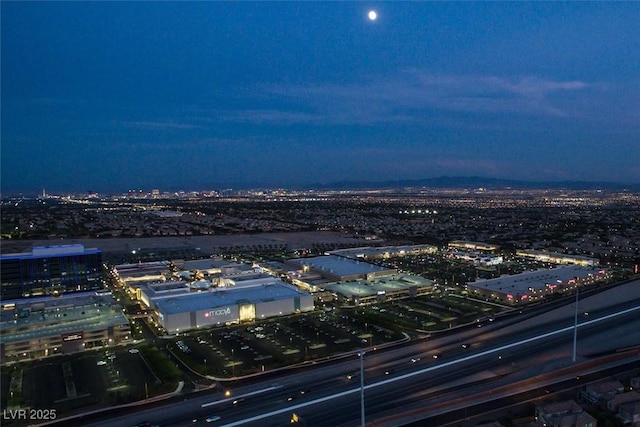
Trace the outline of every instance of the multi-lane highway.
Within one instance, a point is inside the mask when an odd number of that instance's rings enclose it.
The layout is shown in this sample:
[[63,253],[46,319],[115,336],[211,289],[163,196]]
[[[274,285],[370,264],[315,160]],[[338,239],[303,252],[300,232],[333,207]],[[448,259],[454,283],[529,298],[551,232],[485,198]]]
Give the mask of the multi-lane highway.
[[[361,393],[364,392],[365,420],[382,425],[402,425],[419,419],[478,404],[478,399],[495,400],[523,392],[523,388],[545,387],[557,380],[553,375],[548,378],[544,374],[574,365],[586,371],[589,360],[620,348],[640,345],[640,299],[634,298],[608,299],[608,304],[589,305],[587,300],[579,302],[577,364],[572,363],[575,306],[571,304],[542,314],[516,313],[511,318],[501,319],[441,337],[432,337],[410,345],[385,351],[368,350],[363,358],[364,388],[360,388],[360,358],[356,355],[338,361],[246,383],[237,383],[215,390],[187,396],[156,404],[150,408],[113,412],[66,423],[97,426],[132,425],[145,421],[164,426],[201,425],[253,426],[290,425],[292,419],[306,426],[360,425],[361,416]],[[503,390],[505,395],[498,396],[496,390]],[[636,351],[634,360],[640,360]]]

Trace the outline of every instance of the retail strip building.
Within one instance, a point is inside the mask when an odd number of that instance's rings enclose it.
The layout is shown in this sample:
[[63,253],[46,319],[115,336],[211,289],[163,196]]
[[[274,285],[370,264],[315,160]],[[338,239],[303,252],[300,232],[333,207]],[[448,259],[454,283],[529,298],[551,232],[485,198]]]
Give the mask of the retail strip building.
[[607,278],[607,270],[599,268],[579,266],[564,266],[550,269],[541,269],[510,276],[505,275],[494,279],[483,279],[468,283],[465,288],[470,294],[482,297],[486,299],[513,305],[537,301],[547,295],[571,291],[580,286],[597,283]]

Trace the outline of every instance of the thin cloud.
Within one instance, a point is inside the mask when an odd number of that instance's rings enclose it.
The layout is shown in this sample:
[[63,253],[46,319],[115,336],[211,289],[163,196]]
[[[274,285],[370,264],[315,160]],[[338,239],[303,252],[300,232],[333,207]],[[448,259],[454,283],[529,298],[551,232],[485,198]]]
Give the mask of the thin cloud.
[[314,124],[360,124],[424,122],[435,113],[442,112],[453,114],[459,113],[512,114],[535,116],[551,116],[560,117],[575,116],[581,113],[567,106],[561,107],[568,93],[576,94],[592,86],[583,81],[556,81],[536,77],[506,78],[494,76],[480,76],[434,75],[415,70],[407,70],[390,78],[372,77],[357,83],[343,84],[275,85],[262,87],[262,94],[292,106],[286,109],[254,110],[236,111],[221,115],[218,119],[234,121],[281,124],[301,123]]
[[563,92],[581,90],[589,87],[587,83],[579,81],[554,81],[533,77],[510,79],[492,76],[446,76],[426,74],[415,70],[409,70],[390,79],[374,78],[362,83],[343,85],[275,86],[271,91],[282,96],[308,103],[326,114],[327,118],[337,118],[331,113],[338,112],[340,118],[348,115],[356,121],[366,121],[366,117],[377,120],[392,120],[399,116],[403,121],[410,117],[415,117],[420,111],[441,110],[456,112],[502,113],[513,113],[535,115],[565,115],[569,113],[553,105],[554,98],[561,97]]
[[165,122],[139,121],[127,122],[122,122],[122,125],[126,127],[133,128],[148,130],[155,130],[188,129],[201,129],[203,126],[187,123]]
[[[333,155],[331,159],[324,159],[328,166],[346,171],[339,179],[347,179],[354,174],[360,176],[373,176],[375,180],[397,179],[397,177],[416,178],[421,178],[425,175],[447,175],[454,171],[459,174],[474,175],[500,176],[505,173],[504,162],[496,158],[491,158],[490,153],[485,157],[473,157],[458,153],[439,153],[439,149],[433,147],[423,146],[417,149],[408,149],[401,147],[368,145],[355,147],[346,145],[332,149]],[[368,164],[375,163],[373,174]],[[372,161],[362,161],[368,158]]]
[[221,113],[217,120],[225,121],[242,122],[248,122],[262,124],[273,124],[286,125],[300,123],[320,123],[324,120],[323,116],[316,114],[311,114],[293,111],[268,109],[262,110],[247,110]]
[[[443,75],[426,73],[416,69],[406,69],[390,77],[366,76],[356,82],[344,83],[276,84],[241,89],[225,94],[225,100],[234,97],[242,107],[224,110],[199,109],[188,121],[199,123],[240,123],[283,126],[299,124],[316,126],[337,125],[423,125],[444,127],[485,128],[503,128],[515,118],[520,122],[538,118],[576,119],[610,123],[611,111],[618,111],[613,116],[621,124],[629,114],[619,102],[613,110],[611,103],[616,91],[608,83],[574,80],[553,80],[534,76],[512,77],[477,75]],[[511,120],[494,120],[507,115]]]

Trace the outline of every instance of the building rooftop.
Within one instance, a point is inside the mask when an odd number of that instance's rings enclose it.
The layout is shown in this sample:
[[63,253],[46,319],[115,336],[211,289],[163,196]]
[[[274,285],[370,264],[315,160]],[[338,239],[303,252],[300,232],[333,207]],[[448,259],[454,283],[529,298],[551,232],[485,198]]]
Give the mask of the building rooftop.
[[102,253],[100,249],[94,248],[86,248],[81,244],[71,244],[67,245],[36,246],[29,252],[2,254],[1,259],[15,259],[38,258],[45,258],[55,256],[65,256]]
[[624,385],[620,381],[616,380],[607,380],[599,382],[592,384],[590,384],[585,387],[587,391],[594,393],[601,394],[612,393],[624,389]]
[[190,282],[182,280],[169,280],[171,281],[155,282],[151,282],[143,283],[139,286],[142,288],[151,296],[172,291],[180,291],[188,294],[189,288],[189,284]]
[[169,273],[168,261],[158,261],[156,262],[146,262],[116,265],[115,268],[121,278],[125,280],[129,278],[152,275],[159,275]]
[[435,252],[438,247],[431,245],[401,245],[399,246],[389,246],[373,247],[369,246],[336,250],[328,252],[329,254],[349,258],[380,258],[410,254],[414,254],[426,252]]
[[74,294],[65,294],[59,297],[40,297],[2,302],[3,309],[0,313],[0,342],[4,343],[21,341],[78,331],[101,330],[111,326],[129,324],[121,308],[110,293],[92,292],[83,292]]
[[390,270],[390,269],[368,263],[337,256],[329,255],[331,256],[323,256],[288,260],[289,262],[320,271],[325,271],[335,276],[346,277],[344,276],[365,275]]
[[306,296],[310,294],[301,291],[296,288],[277,279],[274,279],[273,283],[269,284],[251,287],[227,288],[213,288],[207,291],[191,292],[179,295],[173,295],[152,297],[159,311],[168,314],[172,314],[195,311],[238,304],[244,302],[257,302],[272,301],[301,296]]
[[322,286],[323,288],[346,296],[359,297],[370,296],[385,293],[391,293],[407,289],[414,286],[421,287],[430,286],[434,283],[432,281],[418,276],[400,275],[395,275],[385,276],[371,280],[355,280],[338,283],[334,283]]
[[597,275],[600,269],[596,268],[572,265],[549,269],[541,269],[510,276],[504,276],[494,279],[480,279],[474,282],[471,282],[467,285],[474,288],[487,288],[504,293],[525,294],[548,287],[554,287],[560,284],[565,285],[575,278],[584,278]]
[[576,402],[572,400],[568,400],[564,401],[556,401],[544,403],[540,406],[540,410],[542,413],[551,415],[552,414],[577,413],[581,412],[583,410],[581,406]]
[[233,264],[227,260],[221,259],[204,258],[206,259],[189,260],[185,261],[181,260],[174,260],[173,263],[175,266],[183,270],[212,270],[219,269],[225,266],[229,266]]
[[465,247],[473,249],[492,250],[496,250],[501,246],[482,242],[457,240],[449,242],[449,246]]
[[633,390],[634,391],[625,392],[613,395],[609,401],[615,406],[632,402],[640,402],[640,392]]
[[640,400],[638,401],[629,402],[625,403],[621,403],[619,406],[619,413],[623,412],[623,411],[629,414],[640,414]]
[[567,254],[537,250],[530,250],[518,250],[515,254],[520,255],[526,254],[534,256],[539,256],[551,258],[570,259],[577,260],[598,262],[599,259],[580,255]]
[[565,414],[549,416],[546,420],[552,425],[560,427],[568,427],[581,426],[594,425],[597,420],[587,412],[583,411],[579,412],[574,412]]

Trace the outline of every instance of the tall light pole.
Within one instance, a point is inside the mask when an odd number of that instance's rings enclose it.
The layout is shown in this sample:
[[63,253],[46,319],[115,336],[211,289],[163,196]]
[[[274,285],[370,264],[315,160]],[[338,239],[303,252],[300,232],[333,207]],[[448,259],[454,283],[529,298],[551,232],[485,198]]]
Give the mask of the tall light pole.
[[574,314],[574,325],[573,346],[572,363],[576,363],[577,347],[577,340],[578,318],[578,303],[579,289],[580,288],[576,287],[575,311]]
[[364,394],[364,374],[363,359],[364,351],[360,351],[360,382],[361,390],[360,394],[361,400],[361,427],[365,427],[365,417]]

